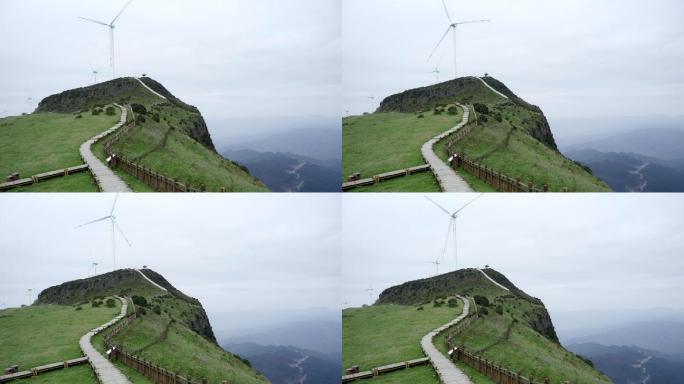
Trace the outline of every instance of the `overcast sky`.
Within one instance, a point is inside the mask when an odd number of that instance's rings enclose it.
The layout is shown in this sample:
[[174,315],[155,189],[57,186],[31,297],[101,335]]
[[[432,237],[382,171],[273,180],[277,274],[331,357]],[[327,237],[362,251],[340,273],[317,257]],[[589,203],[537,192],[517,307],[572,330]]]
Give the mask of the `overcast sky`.
[[[529,294],[542,299],[552,315],[558,311],[576,311],[659,308],[684,309],[684,223],[684,196],[680,194],[485,194],[461,212],[458,219],[458,248],[459,268],[491,266]],[[374,301],[384,288],[435,274],[435,269],[431,262],[441,255],[449,220],[448,216],[419,194],[345,195],[343,199],[343,275],[342,300],[352,306],[367,304],[370,299],[365,289],[375,288]],[[433,194],[432,198],[452,212],[473,197],[463,194]],[[455,269],[451,252],[441,267],[440,273]]]
[[[340,0],[205,0],[201,1],[169,0],[134,0],[115,23],[117,76],[147,74],[162,83],[179,98],[198,107],[207,119],[318,115],[339,116],[341,24]],[[103,26],[77,19],[77,15],[109,23],[125,4],[127,0],[90,1],[86,0],[1,0],[0,5],[0,45],[2,52],[0,63],[0,116],[28,111],[27,97],[33,97],[34,103],[51,94],[86,85],[91,81],[91,66],[99,72],[98,81],[110,78],[108,28]]]
[[[659,0],[648,2],[633,0],[551,0],[491,0],[483,1],[447,0],[453,21],[491,18],[490,22],[458,26],[459,75],[481,75],[486,72],[502,81],[521,97],[540,106],[550,118],[679,114],[684,103],[684,28],[684,2],[677,0]],[[430,72],[438,65],[441,80],[453,78],[453,49],[450,37],[444,41],[432,62],[426,60],[449,23],[440,0],[343,0],[343,107],[354,113],[369,111],[390,94],[433,83],[436,79]],[[375,104],[366,97],[376,96]]]
[[[227,311],[302,311],[339,308],[340,244],[340,198],[331,194],[148,194],[121,194],[115,213],[124,232],[132,244],[130,248],[118,237],[117,268],[148,266],[161,274],[178,289],[200,300],[210,316]],[[115,194],[5,194],[0,201],[0,248],[2,252],[0,274],[0,302],[9,307],[27,303],[27,289],[32,288],[37,293],[48,287],[88,276],[91,262],[100,262],[98,273],[112,270],[110,226],[106,221],[75,229],[76,225],[108,215]]]

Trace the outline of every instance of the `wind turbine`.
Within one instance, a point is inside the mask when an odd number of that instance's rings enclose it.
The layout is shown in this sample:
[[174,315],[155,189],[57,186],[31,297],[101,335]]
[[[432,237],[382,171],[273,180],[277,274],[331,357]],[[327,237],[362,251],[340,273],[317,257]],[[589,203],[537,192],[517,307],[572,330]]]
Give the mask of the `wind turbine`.
[[91,272],[93,272],[92,276],[96,276],[97,274],[97,268],[98,264],[97,262],[93,262],[91,265]]
[[29,300],[28,305],[31,305],[32,301],[32,293],[33,289],[27,289],[28,300],[28,302]]
[[115,231],[117,230],[122,236],[130,248],[131,245],[120,227],[114,214],[116,204],[118,197],[118,192],[110,211],[109,215],[103,217],[80,225],[75,228],[75,229],[92,224],[98,222],[102,221],[109,220],[111,225],[112,246],[113,272],[116,268],[116,246],[115,248],[116,240]]
[[129,0],[126,4],[110,23],[108,23],[91,19],[82,17],[77,18],[88,21],[105,26],[109,28],[110,55],[110,65],[112,69],[112,78],[115,78],[115,70],[114,35],[114,30],[115,26],[114,23],[122,13],[128,6],[133,0]]
[[445,32],[433,50],[428,59],[428,62],[451,30],[453,37],[454,61],[454,78],[457,78],[457,61],[456,38],[456,30],[457,26],[464,24],[484,22],[489,22],[489,19],[475,20],[456,22],[453,21],[448,11],[445,0],[442,0],[443,7],[446,15],[449,21],[449,24]]
[[439,76],[440,72],[438,68],[439,67],[435,67],[435,68],[431,73],[435,74],[436,78],[436,84],[439,83]]
[[33,107],[33,99],[32,97],[28,97],[26,100],[27,103],[29,107],[29,113],[32,113]]
[[436,273],[435,276],[439,275],[439,266],[441,263],[438,258],[434,261],[428,263],[433,264],[434,264],[436,269]]
[[[481,194],[476,197],[472,199],[467,203],[452,213],[451,213],[443,207],[428,197],[424,196],[431,202],[444,212],[450,217],[448,230],[447,235],[442,253],[442,258],[445,257],[450,236],[453,236],[454,248],[454,254],[455,270],[457,270],[457,244],[456,221],[458,213],[460,212],[477,199],[481,197],[484,194]],[[435,261],[438,262],[439,260]]]
[[369,297],[371,305],[372,305],[373,301],[373,294],[374,290],[371,286],[371,288],[365,290],[369,293]]

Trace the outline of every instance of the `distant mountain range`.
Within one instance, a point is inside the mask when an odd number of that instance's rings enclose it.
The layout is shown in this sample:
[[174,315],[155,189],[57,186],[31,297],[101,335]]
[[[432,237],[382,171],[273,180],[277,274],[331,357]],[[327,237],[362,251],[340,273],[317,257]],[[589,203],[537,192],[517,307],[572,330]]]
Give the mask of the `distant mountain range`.
[[339,192],[341,188],[341,159],[321,160],[291,153],[273,152],[260,152],[248,149],[238,150],[223,150],[222,155],[245,166],[249,172],[263,182],[271,191],[278,192]]
[[655,127],[634,129],[596,136],[588,135],[584,139],[578,138],[564,142],[560,149],[566,156],[590,168],[594,175],[606,182],[614,191],[659,192],[675,192],[684,191],[684,130],[666,127]]
[[271,328],[250,334],[236,337],[224,338],[220,341],[221,346],[227,350],[249,360],[253,367],[263,374],[274,384],[325,384],[339,382],[341,367],[341,323],[334,321],[302,321]]
[[290,346],[261,345],[253,343],[236,343],[222,345],[223,348],[248,360],[252,366],[268,378],[272,384],[324,384],[335,383],[339,381],[341,366],[340,359],[334,360],[317,352]]
[[609,377],[616,384],[671,384],[684,382],[684,359],[645,349],[633,346],[607,346],[596,343],[570,344],[567,349],[591,360],[594,366]]

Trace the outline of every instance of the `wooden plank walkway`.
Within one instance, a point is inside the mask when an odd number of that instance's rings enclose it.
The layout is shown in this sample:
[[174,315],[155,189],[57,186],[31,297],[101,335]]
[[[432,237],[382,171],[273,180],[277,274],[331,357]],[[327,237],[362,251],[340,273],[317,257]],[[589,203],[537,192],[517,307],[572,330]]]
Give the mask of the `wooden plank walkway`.
[[365,379],[374,377],[381,374],[403,369],[410,368],[416,366],[428,364],[430,363],[429,357],[420,358],[407,361],[390,364],[383,366],[374,368],[370,370],[342,376],[342,382],[344,383],[352,381],[359,379]]
[[80,146],[80,153],[82,158],[88,165],[102,192],[131,192],[130,188],[106,165],[101,162],[91,151],[91,146],[97,141],[115,131],[125,124],[127,116],[127,109],[117,104],[114,104],[121,109],[121,121],[109,129],[95,136],[88,140]]
[[430,165],[432,171],[444,192],[473,192],[470,186],[461,177],[457,175],[453,168],[448,164],[446,164],[434,153],[433,148],[436,143],[456,131],[460,129],[467,124],[469,116],[469,110],[465,105],[457,104],[463,111],[463,117],[461,122],[454,127],[432,138],[422,145],[421,153],[426,162]]
[[35,182],[68,175],[71,174],[85,171],[89,168],[87,164],[82,164],[75,166],[46,172],[34,175],[29,178],[26,178],[4,183],[0,183],[0,191],[3,191],[19,186],[31,185]]
[[79,345],[84,354],[88,359],[98,379],[100,384],[131,384],[127,377],[120,372],[107,358],[103,356],[95,349],[91,343],[91,338],[100,332],[111,326],[126,316],[128,303],[125,299],[116,296],[122,303],[120,314],[105,324],[90,331],[80,338]]
[[342,183],[342,190],[344,191],[349,190],[361,186],[372,185],[376,183],[381,181],[404,176],[410,175],[414,173],[424,172],[430,170],[430,164],[422,164],[420,165],[406,168],[387,172],[372,176],[373,177]]
[[460,296],[456,296],[463,301],[464,305],[462,313],[458,317],[446,324],[430,332],[421,339],[421,347],[426,355],[430,358],[431,363],[438,375],[442,384],[472,384],[469,378],[451,361],[434,346],[433,342],[433,338],[439,334],[462,320],[468,316],[470,301]]

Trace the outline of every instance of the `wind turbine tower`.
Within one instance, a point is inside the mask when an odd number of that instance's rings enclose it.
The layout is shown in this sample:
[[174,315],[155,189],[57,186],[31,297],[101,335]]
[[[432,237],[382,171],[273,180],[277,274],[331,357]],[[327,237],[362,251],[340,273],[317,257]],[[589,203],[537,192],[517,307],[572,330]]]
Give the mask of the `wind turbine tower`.
[[112,78],[115,79],[115,57],[114,38],[114,34],[115,22],[132,1],[133,0],[129,0],[123,8],[119,12],[110,23],[108,23],[91,19],[82,17],[77,17],[80,19],[92,22],[109,28],[110,58],[110,64],[112,71]]
[[449,13],[445,0],[442,0],[444,10],[449,22],[449,24],[446,30],[437,44],[428,58],[428,62],[430,60],[441,44],[450,32],[452,32],[453,41],[454,57],[454,78],[458,78],[457,63],[457,52],[456,29],[459,25],[483,22],[489,22],[489,19],[475,20],[464,21],[456,22],[453,21]]
[[369,296],[370,303],[372,306],[373,300],[373,294],[374,290],[371,286],[371,288],[365,290],[368,292]]
[[431,73],[435,74],[436,80],[436,84],[439,83],[439,76],[440,72],[438,68],[439,67],[435,67],[435,68]]
[[107,220],[109,220],[111,225],[112,251],[113,266],[112,270],[114,271],[116,268],[116,231],[118,231],[126,242],[130,248],[131,245],[119,225],[114,212],[118,198],[118,194],[117,194],[111,209],[109,215],[103,217],[80,225],[75,228],[76,229],[95,223]]
[[33,289],[27,289],[28,301],[28,305],[31,305],[33,300],[32,299],[32,295]]
[[[442,253],[442,258],[444,258],[446,254],[449,242],[449,238],[453,236],[454,264],[455,262],[454,270],[458,270],[457,257],[457,242],[456,221],[459,213],[477,199],[481,197],[484,194],[480,194],[458,209],[452,213],[451,213],[443,207],[428,197],[426,195],[426,198],[444,212],[450,217],[449,221],[449,225],[447,235]],[[439,259],[434,262],[438,264]]]

